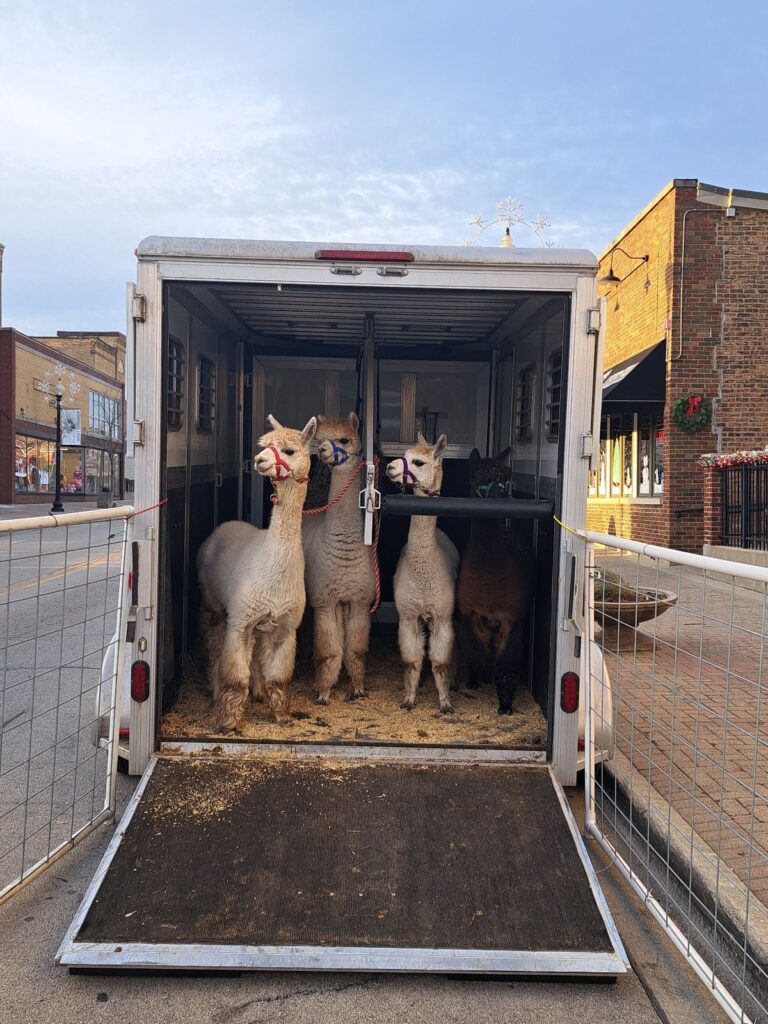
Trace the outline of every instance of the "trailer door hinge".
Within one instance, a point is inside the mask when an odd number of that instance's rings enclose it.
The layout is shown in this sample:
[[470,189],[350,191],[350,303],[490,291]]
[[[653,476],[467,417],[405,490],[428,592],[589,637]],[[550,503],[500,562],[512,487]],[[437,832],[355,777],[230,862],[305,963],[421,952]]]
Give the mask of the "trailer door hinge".
[[591,458],[594,451],[594,444],[592,432],[583,432],[580,436],[581,443],[580,450],[580,458]]
[[145,446],[145,420],[133,420],[133,427],[132,442],[134,446]]
[[142,294],[137,293],[132,296],[132,316],[135,321],[142,322],[146,321],[147,303],[146,297]]
[[601,324],[599,308],[595,307],[589,309],[587,312],[588,317],[587,334],[596,335],[599,333]]

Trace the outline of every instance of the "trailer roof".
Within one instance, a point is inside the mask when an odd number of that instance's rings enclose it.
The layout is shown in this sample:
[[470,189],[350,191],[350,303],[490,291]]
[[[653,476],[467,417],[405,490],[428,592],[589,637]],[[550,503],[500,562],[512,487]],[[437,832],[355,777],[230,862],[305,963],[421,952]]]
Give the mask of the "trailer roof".
[[315,253],[321,249],[346,250],[374,250],[384,252],[411,252],[417,264],[469,264],[580,269],[594,271],[598,264],[594,254],[586,249],[536,248],[507,248],[484,246],[441,246],[369,243],[322,243],[318,242],[222,239],[164,236],[149,236],[140,243],[136,251],[139,259],[173,258],[181,259],[266,260],[315,261]]

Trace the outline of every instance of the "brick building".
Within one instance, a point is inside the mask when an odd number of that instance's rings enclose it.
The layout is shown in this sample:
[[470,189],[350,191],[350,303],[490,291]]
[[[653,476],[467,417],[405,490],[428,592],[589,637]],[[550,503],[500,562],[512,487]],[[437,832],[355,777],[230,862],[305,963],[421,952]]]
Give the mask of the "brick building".
[[[124,389],[125,335],[117,334],[73,335],[76,351],[86,359],[74,358],[69,351],[67,332],[62,332],[52,341],[60,343],[57,348],[10,328],[0,328],[0,504],[19,502],[50,502],[55,489],[55,458],[56,414],[52,399],[60,373],[63,387],[63,438],[61,468],[61,491],[65,502],[94,499],[107,487],[115,497],[122,497],[124,454]],[[111,358],[104,350],[111,340]],[[103,364],[113,371],[104,373]]]
[[[705,475],[696,462],[701,453],[763,447],[768,440],[768,390],[763,369],[768,351],[768,194],[718,188],[690,179],[673,179],[600,255],[600,293],[608,300],[599,468],[589,479],[588,525],[591,529],[687,550],[701,550],[704,538],[703,495]],[[674,422],[672,412],[675,402],[691,393],[703,395],[711,402],[712,420],[699,433],[689,434]]]

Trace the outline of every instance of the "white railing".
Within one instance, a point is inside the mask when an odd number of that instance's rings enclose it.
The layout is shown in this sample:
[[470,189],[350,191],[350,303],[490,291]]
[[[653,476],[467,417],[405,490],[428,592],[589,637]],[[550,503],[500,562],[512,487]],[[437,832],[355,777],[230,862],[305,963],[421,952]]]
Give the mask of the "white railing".
[[[114,812],[115,775],[117,764],[117,709],[123,645],[117,641],[123,617],[126,570],[133,510],[125,507],[34,518],[0,520],[0,902],[4,901]],[[107,739],[100,739],[99,721],[106,714],[110,720]]]
[[[596,642],[590,649],[586,702],[594,708],[585,725],[587,830],[601,844],[734,1021],[768,1021],[768,668],[765,664],[768,597],[768,569],[665,549],[600,534],[582,533],[587,546],[586,608]],[[605,712],[594,696],[605,667],[611,680],[612,710]],[[594,737],[610,727],[616,747],[607,762]]]

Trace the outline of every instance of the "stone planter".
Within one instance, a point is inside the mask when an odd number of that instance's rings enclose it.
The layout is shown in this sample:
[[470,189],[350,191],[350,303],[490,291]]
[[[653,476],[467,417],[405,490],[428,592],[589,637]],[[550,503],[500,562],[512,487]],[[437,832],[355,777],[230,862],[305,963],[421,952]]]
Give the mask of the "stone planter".
[[605,601],[595,600],[595,620],[605,630],[617,630],[620,623],[625,626],[636,627],[640,624],[650,620],[677,604],[678,596],[675,592],[659,591],[651,598],[644,598],[634,601],[630,598],[619,601]]

